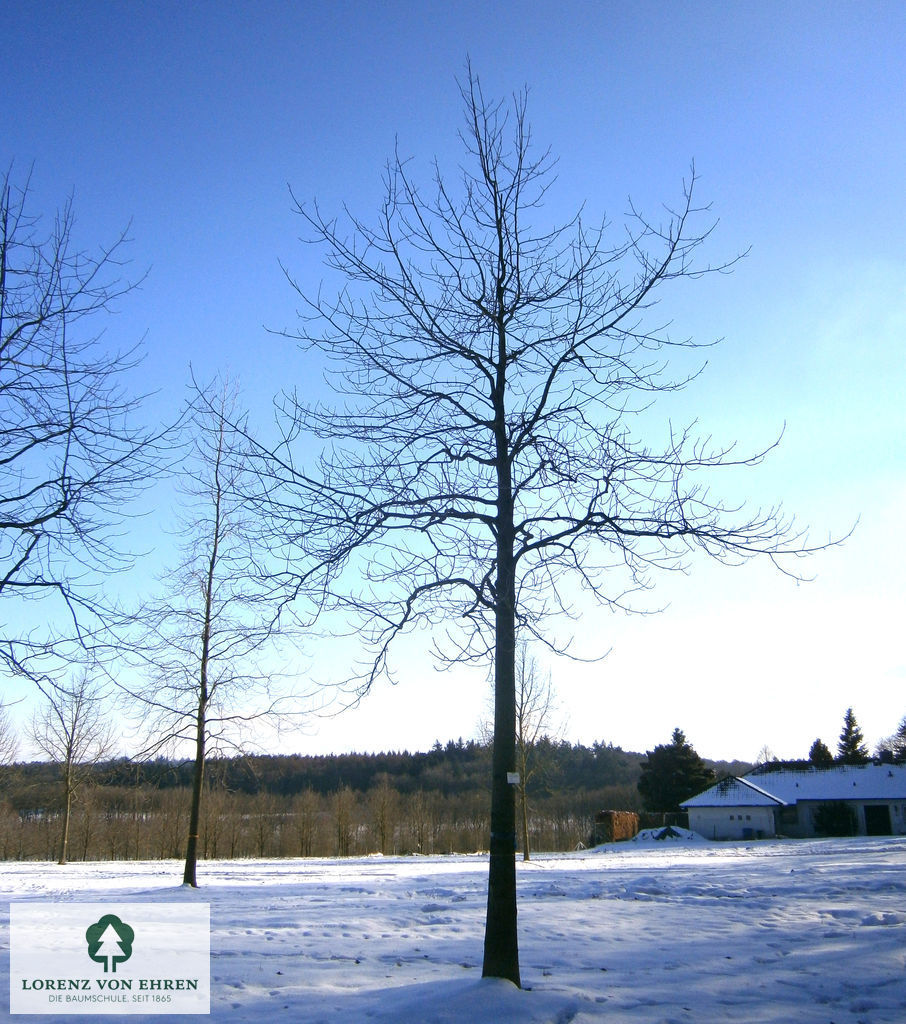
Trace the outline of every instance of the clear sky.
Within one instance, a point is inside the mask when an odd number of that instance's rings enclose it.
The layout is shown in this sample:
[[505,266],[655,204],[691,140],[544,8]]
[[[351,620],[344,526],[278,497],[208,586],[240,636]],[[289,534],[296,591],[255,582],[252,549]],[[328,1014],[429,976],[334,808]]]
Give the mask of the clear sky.
[[[33,207],[49,215],[72,192],[80,244],[109,242],[131,220],[133,268],[151,273],[106,329],[124,344],[145,337],[143,384],[160,390],[147,415],[165,417],[179,405],[191,362],[202,378],[227,369],[239,377],[255,413],[265,416],[270,395],[286,383],[312,386],[302,355],[264,330],[292,325],[297,304],[277,264],[282,259],[302,284],[315,290],[323,274],[317,251],[302,245],[287,189],[337,211],[344,202],[366,220],[379,208],[382,169],[396,142],[426,174],[431,157],[455,170],[460,110],[456,81],[468,56],[490,94],[504,96],[528,84],[534,136],[560,158],[550,216],[570,216],[583,201],[592,220],[606,213],[619,225],[630,195],[645,210],[674,200],[693,160],[720,223],[707,254],[717,261],[751,248],[733,275],[685,284],[663,296],[664,312],[700,341],[723,337],[701,382],[669,413],[746,447],[767,444],[786,426],[780,451],[738,483],[740,495],[759,505],[781,500],[819,539],[859,526],[848,544],[813,559],[814,582],[798,585],[763,564],[735,570],[696,565],[689,576],[668,578],[651,599],[663,614],[629,619],[591,610],[576,627],[610,655],[594,666],[550,663],[570,739],[644,749],[665,741],[678,724],[703,756],[753,758],[765,744],[780,757],[804,756],[816,735],[833,747],[850,704],[870,743],[893,731],[906,709],[904,505],[906,501],[906,248],[906,6],[899,2],[618,3],[606,2],[250,2],[46,3],[3,5],[0,164],[22,177],[32,165]],[[361,708],[278,740],[286,750],[415,749],[475,732],[488,684],[479,676],[438,674],[415,648],[401,666],[401,683],[370,695]],[[156,522],[169,521],[168,497],[160,492]],[[166,542],[146,526],[158,548],[153,559],[166,562]]]

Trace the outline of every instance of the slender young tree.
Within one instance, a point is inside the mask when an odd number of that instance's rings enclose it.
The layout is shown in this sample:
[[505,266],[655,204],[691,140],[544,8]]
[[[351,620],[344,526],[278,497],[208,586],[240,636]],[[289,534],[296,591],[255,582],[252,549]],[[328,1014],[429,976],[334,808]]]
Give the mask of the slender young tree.
[[10,764],[14,761],[18,748],[16,733],[7,706],[0,702],[0,765]]
[[197,887],[197,858],[207,759],[212,743],[239,745],[243,727],[288,713],[289,694],[274,687],[278,674],[275,661],[280,641],[289,639],[278,613],[283,602],[280,584],[266,567],[266,553],[241,499],[243,466],[237,429],[229,424],[238,417],[236,389],[224,380],[206,389],[195,388],[193,407],[186,423],[189,450],[179,478],[183,502],[180,515],[181,561],[164,575],[165,596],[146,605],[136,618],[143,635],[136,647],[149,669],[147,686],[129,691],[139,704],[150,736],[145,753],[191,746],[194,764],[183,883]]
[[[495,697],[488,896],[483,973],[520,983],[517,933],[515,792],[509,780],[516,767],[516,637],[518,632],[560,647],[545,623],[570,609],[569,576],[604,605],[621,606],[626,591],[650,586],[655,569],[677,567],[692,550],[732,562],[757,554],[802,553],[802,542],[775,510],[747,513],[714,497],[708,486],[721,466],[756,465],[765,453],[744,457],[666,424],[661,437],[643,439],[632,430],[637,417],[659,394],[683,389],[689,378],[667,376],[665,355],[694,343],[675,340],[650,311],[664,285],[714,270],[696,258],[713,225],[693,199],[694,177],[685,183],[678,206],[655,222],[634,211],[626,231],[609,243],[607,225],[591,229],[580,215],[559,229],[545,222],[543,203],[553,181],[553,160],[532,147],[523,92],[509,104],[489,102],[471,70],[461,89],[465,106],[464,161],[458,183],[436,168],[431,191],[418,189],[407,161],[397,154],[387,168],[385,200],[375,227],[351,216],[348,227],[300,203],[298,209],[344,283],[336,296],[295,283],[307,312],[290,336],[322,355],[339,404],[334,409],[294,391],[279,403],[284,443],[259,452],[260,514],[272,531],[271,546],[307,585],[316,579],[327,588],[331,607],[356,624],[372,658],[355,681],[362,694],[391,669],[392,641],[420,624],[434,626],[439,658],[493,666]],[[297,441],[323,441],[320,459],[306,468]]]
[[[0,603],[16,605],[16,614],[3,619],[27,623],[21,630],[0,633],[0,661],[13,671],[43,677],[46,687],[57,668],[50,655],[73,640],[84,649],[98,626],[98,614],[106,605],[98,576],[129,565],[130,557],[120,549],[116,527],[130,499],[148,483],[158,463],[157,440],[133,423],[138,403],[127,391],[126,379],[138,360],[136,349],[109,351],[95,325],[134,285],[121,279],[125,234],[94,254],[74,248],[72,205],[67,203],[46,230],[31,211],[28,180],[19,186],[8,172],[0,178]],[[40,611],[30,618],[32,600],[41,598]]]
[[41,751],[54,762],[60,765],[63,796],[63,814],[61,826],[59,865],[67,863],[72,805],[79,788],[90,775],[93,766],[113,754],[115,747],[114,731],[104,709],[105,697],[87,669],[83,669],[71,685],[42,686],[43,706],[35,713],[32,724],[32,737]]
[[539,769],[537,750],[539,741],[552,730],[552,720],[556,704],[550,673],[544,675],[525,642],[521,641],[517,644],[516,665],[516,762],[519,779],[517,786],[517,798],[520,812],[524,862],[530,859],[528,785]]

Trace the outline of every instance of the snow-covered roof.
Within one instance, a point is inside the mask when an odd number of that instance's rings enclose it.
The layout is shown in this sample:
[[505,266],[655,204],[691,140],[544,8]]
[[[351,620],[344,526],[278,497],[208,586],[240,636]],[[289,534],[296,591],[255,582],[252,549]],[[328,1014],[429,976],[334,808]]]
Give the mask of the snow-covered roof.
[[682,802],[681,807],[737,806],[780,806],[787,802],[773,795],[763,788],[746,778],[731,777],[723,780],[702,793]]
[[861,766],[839,766],[794,770],[763,771],[740,778],[727,779],[682,803],[683,807],[773,806],[794,803],[802,800],[819,801],[871,799],[906,800],[906,765],[870,764]]

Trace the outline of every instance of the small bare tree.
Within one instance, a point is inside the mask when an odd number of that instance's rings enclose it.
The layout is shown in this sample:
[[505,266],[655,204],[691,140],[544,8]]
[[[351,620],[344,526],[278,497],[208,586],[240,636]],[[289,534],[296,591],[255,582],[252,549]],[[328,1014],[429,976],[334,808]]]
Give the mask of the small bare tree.
[[257,534],[241,501],[243,469],[238,429],[230,424],[238,417],[236,388],[225,380],[205,389],[194,387],[194,404],[184,426],[189,433],[188,450],[179,480],[183,501],[179,529],[183,543],[181,561],[164,576],[165,596],[147,604],[136,618],[142,636],[135,646],[148,669],[148,685],[127,691],[140,705],[148,735],[145,754],[191,745],[194,766],[183,884],[197,886],[196,872],[206,763],[212,744],[240,747],[243,729],[251,723],[289,712],[289,694],[274,692],[278,672],[273,661],[279,640],[287,640],[286,626],[279,621],[282,592],[272,573],[265,570],[266,552],[257,542]]
[[516,658],[516,761],[519,778],[517,785],[517,798],[520,808],[523,845],[523,860],[530,860],[528,784],[540,769],[537,757],[537,746],[540,739],[552,731],[556,702],[550,674],[543,674],[536,660],[530,653],[526,641],[518,643]]
[[883,760],[900,763],[906,760],[906,716],[900,722],[896,731],[890,736],[879,741],[876,748],[875,756]]
[[[515,784],[516,797],[521,827],[524,861],[530,860],[528,784],[538,774],[540,767],[537,757],[538,742],[552,731],[556,701],[550,673],[543,675],[536,660],[530,653],[528,643],[523,640],[517,642],[516,654],[515,713],[516,728],[515,745],[515,763],[518,780]],[[494,696],[492,691],[490,702],[491,718],[482,720],[477,728],[482,741],[491,744],[493,740],[493,718]]]
[[400,797],[398,792],[391,787],[388,777],[384,776],[369,792],[368,803],[371,819],[371,826],[379,852],[384,855],[393,854],[395,836],[400,810]]
[[42,686],[43,705],[34,715],[31,732],[36,745],[52,761],[60,765],[62,777],[63,811],[58,864],[67,863],[72,804],[81,785],[90,777],[93,766],[114,754],[115,748],[114,731],[105,710],[105,695],[94,681],[88,669],[83,669],[71,685]]
[[8,706],[0,702],[0,765],[10,764],[14,761],[18,748],[18,743],[15,729],[9,714]]
[[764,744],[759,750],[755,757],[755,763],[756,767],[761,767],[778,760],[772,749],[768,744]]
[[[106,606],[98,576],[129,565],[130,555],[120,549],[116,528],[128,502],[154,476],[159,454],[156,439],[132,423],[139,402],[126,391],[126,378],[137,362],[137,350],[108,351],[92,324],[135,286],[121,279],[124,234],[94,254],[73,248],[73,207],[67,202],[47,231],[29,210],[29,182],[18,186],[8,172],[0,178],[0,602],[15,602],[22,629],[0,635],[0,660],[14,672],[47,677],[58,669],[50,655],[70,641],[84,648],[98,627],[97,615]],[[30,623],[28,601],[42,597],[40,622]]]

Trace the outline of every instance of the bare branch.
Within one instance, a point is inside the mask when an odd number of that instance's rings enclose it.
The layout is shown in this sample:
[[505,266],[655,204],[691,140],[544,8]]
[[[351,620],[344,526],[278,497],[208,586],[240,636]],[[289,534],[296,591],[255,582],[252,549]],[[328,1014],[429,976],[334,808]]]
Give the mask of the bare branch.
[[8,171],[0,181],[0,600],[17,603],[42,598],[43,620],[57,626],[38,634],[8,634],[1,639],[0,656],[9,670],[41,676],[41,663],[71,640],[84,649],[107,603],[96,577],[130,566],[133,556],[122,548],[118,528],[130,500],[155,478],[161,463],[161,437],[135,426],[134,419],[140,400],[127,392],[124,382],[139,360],[138,348],[108,351],[90,326],[138,284],[121,278],[126,232],[95,254],[77,251],[72,246],[73,210],[69,200],[45,234],[29,210],[29,182],[17,187]]

